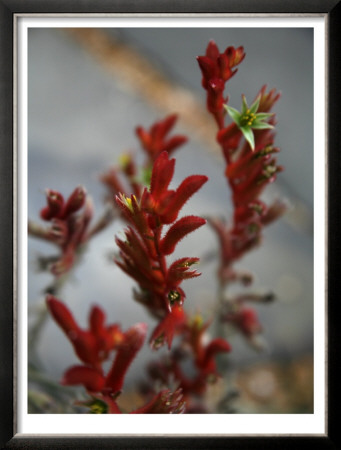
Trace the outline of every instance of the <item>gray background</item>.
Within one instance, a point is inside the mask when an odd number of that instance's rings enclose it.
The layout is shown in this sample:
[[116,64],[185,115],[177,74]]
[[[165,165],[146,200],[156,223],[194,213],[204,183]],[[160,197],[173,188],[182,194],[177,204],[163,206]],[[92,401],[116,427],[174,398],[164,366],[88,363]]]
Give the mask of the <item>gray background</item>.
[[[232,338],[233,351],[230,358],[232,364],[248,364],[255,361],[280,358],[289,359],[301,354],[311,353],[313,344],[313,231],[312,218],[313,196],[313,29],[130,29],[111,29],[105,31],[127,42],[157,66],[170,80],[192,91],[204,105],[205,94],[201,87],[201,76],[195,57],[204,53],[208,40],[214,38],[222,52],[229,45],[244,45],[246,56],[238,73],[227,85],[231,105],[240,108],[242,92],[251,100],[263,84],[280,89],[282,96],[275,109],[278,119],[276,144],[282,149],[277,160],[287,169],[278,178],[278,182],[267,191],[266,199],[284,195],[293,207],[286,218],[265,230],[264,245],[242,260],[238,266],[256,272],[253,288],[259,292],[274,291],[278,298],[276,303],[258,307],[269,349],[261,355],[248,348],[240,337]],[[166,115],[118,82],[66,33],[56,29],[30,29],[28,44],[28,214],[31,219],[38,219],[39,211],[45,202],[44,188],[58,189],[67,196],[76,185],[83,184],[94,200],[97,215],[101,213],[104,190],[98,181],[98,174],[117,161],[118,156],[123,150],[139,148],[133,130],[138,123],[147,127],[154,121]],[[124,329],[139,321],[148,321],[150,331],[155,324],[140,306],[131,299],[132,281],[108,261],[107,254],[115,249],[114,235],[122,230],[122,223],[117,222],[90,243],[88,253],[61,295],[68,304],[81,324],[85,325],[90,304],[96,303],[105,307],[110,322],[121,322]],[[189,143],[176,153],[175,187],[185,176],[195,173],[206,173],[211,179],[188,203],[182,214],[229,214],[229,195],[220,162],[202,145],[190,137]],[[39,352],[48,371],[58,380],[66,367],[77,362],[68,343],[56,326],[49,322],[39,345]],[[214,278],[215,264],[202,265],[203,277],[183,284],[187,295],[187,310],[209,312],[214,302],[215,288]],[[52,252],[53,247],[29,238],[29,273],[28,300],[30,308],[43,300],[42,290],[51,280],[50,275],[36,272],[35,256]],[[179,245],[176,256],[201,256],[217,246],[213,233],[206,227],[192,234]],[[147,348],[134,363],[135,369],[140,368],[151,355]],[[128,381],[132,381],[137,371],[131,368]],[[179,121],[176,132],[187,132]]]

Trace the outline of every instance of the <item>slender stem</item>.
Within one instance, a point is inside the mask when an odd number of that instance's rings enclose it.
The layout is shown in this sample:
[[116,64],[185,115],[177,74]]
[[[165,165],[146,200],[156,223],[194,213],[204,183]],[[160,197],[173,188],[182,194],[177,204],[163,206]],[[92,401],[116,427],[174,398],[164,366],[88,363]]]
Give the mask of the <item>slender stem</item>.
[[[28,332],[28,347],[30,355],[30,359],[37,362],[38,358],[36,351],[38,351],[36,347],[43,329],[47,320],[49,316],[45,301],[45,299],[39,306],[39,310],[38,315],[35,322]],[[55,277],[54,281],[44,290],[44,294],[49,294],[58,295],[62,287],[65,283],[69,277],[69,273],[68,273],[61,277]]]
[[[43,329],[49,316],[45,301],[45,299],[39,306],[39,312],[35,322],[30,329],[28,333],[28,347],[30,356],[30,360],[38,364],[39,360],[37,353],[37,344],[41,335]],[[70,270],[61,276],[55,277],[53,281],[50,285],[45,288],[44,293],[44,298],[47,294],[51,294],[55,296],[59,295],[61,290],[65,284],[69,279],[73,271],[81,259],[81,257],[85,250],[86,246],[84,243],[77,251],[75,261],[71,271]]]

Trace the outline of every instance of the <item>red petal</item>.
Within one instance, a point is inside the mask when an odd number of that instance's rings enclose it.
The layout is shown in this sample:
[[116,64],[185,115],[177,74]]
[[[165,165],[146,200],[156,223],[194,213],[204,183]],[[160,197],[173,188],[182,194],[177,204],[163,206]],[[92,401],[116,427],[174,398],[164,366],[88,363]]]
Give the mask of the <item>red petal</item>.
[[64,206],[64,199],[62,195],[57,191],[56,191],[48,189],[46,191],[46,197],[48,205],[48,206],[42,209],[40,213],[42,219],[46,220],[50,220],[52,218],[59,218],[62,210]]
[[123,342],[119,347],[113,364],[106,378],[105,386],[112,392],[120,391],[123,385],[126,372],[138,352],[142,346],[144,342],[147,330],[147,325],[143,323],[139,323],[130,328],[124,335]]
[[51,295],[48,295],[46,301],[47,301],[47,305],[53,317],[57,323],[62,329],[72,344],[76,353],[80,360],[86,363],[95,365],[98,361],[98,358],[96,346],[95,336],[90,333],[80,329],[68,308],[61,302]]
[[229,63],[229,67],[233,68],[234,67],[242,62],[245,56],[244,50],[245,49],[241,46],[237,48],[237,49],[233,47],[229,47],[225,50],[224,54],[228,57]]
[[216,76],[216,64],[209,57],[205,56],[200,56],[196,58],[198,59],[197,60],[203,76],[202,82],[203,88],[207,89],[209,81]]
[[229,65],[229,60],[226,54],[221,54],[218,58],[218,64],[220,71],[220,77],[225,81],[226,81],[230,78],[231,78],[232,73],[231,69]]
[[175,192],[169,203],[163,213],[161,217],[163,223],[168,224],[172,223],[177,217],[181,209],[191,196],[201,188],[203,184],[207,182],[208,177],[203,175],[193,175],[186,178],[180,185]]
[[216,44],[214,40],[210,40],[206,49],[206,56],[213,60],[216,60],[218,57],[220,53],[219,52],[218,46]]
[[180,135],[176,135],[169,139],[164,145],[162,150],[169,152],[167,153],[169,154],[178,147],[182,145],[187,142],[188,138],[186,136]]
[[57,323],[62,329],[66,334],[69,338],[69,334],[78,332],[80,329],[74,318],[72,314],[66,306],[60,301],[52,295],[47,295],[46,300],[48,309]]
[[75,351],[80,360],[85,363],[96,366],[101,360],[101,358],[98,354],[98,350],[97,346],[96,337],[92,333],[85,331],[81,330],[76,333],[69,336],[70,340],[72,343]]
[[182,218],[173,224],[170,228],[165,236],[162,240],[160,244],[160,250],[164,255],[168,255],[172,253],[179,241],[185,237],[186,235],[195,230],[206,223],[205,219],[195,216],[187,216]]
[[147,250],[145,246],[141,241],[132,228],[129,227],[126,231],[125,229],[126,240],[123,241],[116,237],[115,241],[118,246],[125,255],[129,257],[132,261],[142,269],[148,269],[150,265],[149,263],[150,259]]
[[140,140],[143,148],[148,151],[149,151],[152,141],[150,134],[145,130],[141,127],[137,127],[136,130],[136,134]]
[[167,341],[168,347],[170,350],[174,335],[178,326],[182,324],[185,320],[186,316],[182,307],[176,304],[172,309],[158,325],[153,332],[150,340],[152,348],[156,349],[164,344],[165,339]]
[[168,116],[163,120],[159,122],[157,122],[156,127],[158,131],[158,136],[162,138],[164,138],[170,131],[174,126],[176,122],[178,117],[177,114],[173,114]]
[[195,270],[190,270],[190,267],[198,262],[199,262],[199,258],[189,258],[185,257],[175,261],[171,265],[168,270],[167,275],[167,281],[168,285],[177,285],[181,281],[190,278],[196,277],[202,275]]
[[63,218],[67,217],[71,214],[77,211],[84,205],[86,196],[86,192],[84,188],[82,186],[78,186],[73,192],[70,196],[65,206],[62,214]]
[[173,176],[175,163],[175,159],[169,160],[168,152],[162,152],[154,162],[152,174],[151,179],[151,184],[150,191],[152,196],[155,201],[159,199],[164,194],[167,189],[170,182]]
[[97,306],[93,306],[91,310],[89,318],[89,323],[91,332],[95,335],[100,335],[103,330],[104,332],[104,325],[106,316],[102,309]]
[[81,384],[89,391],[94,392],[98,392],[102,390],[105,383],[105,379],[101,373],[94,369],[89,367],[81,366],[73,366],[65,372],[61,384],[66,385],[77,385]]
[[281,96],[281,92],[277,92],[277,94],[275,89],[270,90],[267,94],[266,91],[267,86],[265,85],[264,85],[259,92],[256,97],[257,98],[260,94],[260,101],[258,109],[258,112],[266,112],[270,111],[272,107],[278,100]]

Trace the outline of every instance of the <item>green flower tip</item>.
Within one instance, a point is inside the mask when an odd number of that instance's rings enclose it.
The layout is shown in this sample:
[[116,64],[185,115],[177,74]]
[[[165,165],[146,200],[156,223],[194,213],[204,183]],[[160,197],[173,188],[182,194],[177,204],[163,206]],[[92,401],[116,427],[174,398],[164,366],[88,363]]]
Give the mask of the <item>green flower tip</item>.
[[259,95],[256,99],[252,104],[253,105],[248,106],[245,96],[243,94],[242,99],[242,108],[241,112],[225,104],[224,106],[227,112],[238,127],[242,132],[246,140],[249,144],[252,150],[254,151],[255,145],[253,129],[270,129],[274,126],[264,121],[273,115],[273,113],[257,113],[258,108],[260,103],[261,96]]

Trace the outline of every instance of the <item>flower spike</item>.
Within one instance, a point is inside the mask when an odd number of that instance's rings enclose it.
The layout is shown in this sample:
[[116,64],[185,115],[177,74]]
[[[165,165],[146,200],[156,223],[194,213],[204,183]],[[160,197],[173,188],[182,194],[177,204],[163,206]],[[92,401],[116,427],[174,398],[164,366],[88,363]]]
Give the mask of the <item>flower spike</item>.
[[[153,346],[157,348],[166,342],[170,346],[174,335],[184,320],[184,312],[174,307],[182,305],[186,296],[180,285],[185,280],[201,275],[194,270],[189,270],[190,266],[199,260],[196,258],[181,258],[168,267],[166,257],[174,252],[176,246],[184,237],[206,223],[205,219],[194,216],[187,216],[177,220],[179,212],[188,199],[201,188],[208,178],[202,175],[193,175],[186,178],[175,191],[168,188],[174,174],[175,159],[170,159],[167,152],[163,151],[155,160],[152,170],[150,189],[145,188],[140,199],[133,196],[125,197],[122,193],[116,197],[116,201],[130,225],[125,231],[125,240],[115,239],[120,251],[116,263],[121,269],[138,283],[140,290],[135,290],[135,299],[145,305],[152,314],[160,320],[152,336]],[[171,225],[165,234],[164,225]]]

